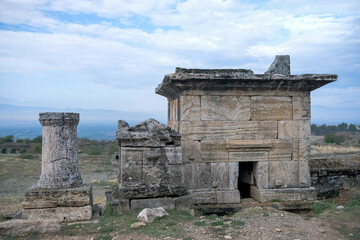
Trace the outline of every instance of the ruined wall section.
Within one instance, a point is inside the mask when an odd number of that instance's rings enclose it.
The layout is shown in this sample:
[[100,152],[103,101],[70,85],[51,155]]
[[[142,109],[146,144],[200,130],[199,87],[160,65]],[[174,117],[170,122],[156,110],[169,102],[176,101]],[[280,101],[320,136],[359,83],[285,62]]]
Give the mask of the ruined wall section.
[[[238,161],[258,161],[261,166],[267,165],[268,171],[268,179],[263,179],[263,183],[257,185],[264,188],[299,187],[310,187],[308,163],[310,151],[309,139],[310,135],[310,92],[304,92],[293,93],[290,97],[287,92],[259,96],[257,92],[239,92],[232,95],[224,95],[224,92],[212,92],[211,97],[206,93],[187,91],[178,98],[169,102],[170,107],[168,125],[182,135],[182,142],[183,160],[185,171],[189,175],[185,179],[185,184],[191,189],[211,190],[217,188],[219,183],[223,184],[220,188],[231,190],[237,189],[237,174],[233,174],[238,170]],[[267,149],[255,149],[264,146],[264,142],[259,140],[271,140]],[[256,177],[259,181],[264,173],[260,171]],[[243,150],[236,150],[236,144],[245,146],[238,146]],[[197,173],[201,173],[200,178]]]

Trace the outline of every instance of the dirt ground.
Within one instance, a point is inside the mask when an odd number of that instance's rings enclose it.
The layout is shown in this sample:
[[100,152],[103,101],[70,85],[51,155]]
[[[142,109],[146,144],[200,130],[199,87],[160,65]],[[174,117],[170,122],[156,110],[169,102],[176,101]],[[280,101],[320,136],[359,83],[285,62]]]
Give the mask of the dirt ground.
[[[339,196],[327,201],[332,202],[324,212],[319,214],[312,212],[302,212],[298,214],[281,211],[271,208],[248,208],[234,214],[222,216],[213,215],[207,216],[193,216],[188,213],[180,213],[169,211],[170,216],[158,220],[142,229],[130,229],[130,225],[136,221],[137,212],[125,212],[121,214],[102,216],[98,221],[91,223],[62,226],[60,233],[35,235],[19,237],[5,236],[0,236],[0,239],[85,239],[182,239],[186,240],[195,239],[300,239],[325,239],[329,240],[342,239],[360,239],[360,206],[348,207],[349,202],[354,194],[360,194],[360,189],[348,191],[341,191]],[[0,155],[0,211],[2,215],[21,211],[21,204],[24,191],[38,181],[41,167],[40,156],[36,159],[20,159],[16,156],[10,155]],[[117,168],[110,165],[110,156],[93,156],[79,155],[79,161],[80,169],[84,183],[93,183],[94,203],[105,205],[105,192],[116,184]],[[345,209],[335,209],[339,205],[344,205]]]

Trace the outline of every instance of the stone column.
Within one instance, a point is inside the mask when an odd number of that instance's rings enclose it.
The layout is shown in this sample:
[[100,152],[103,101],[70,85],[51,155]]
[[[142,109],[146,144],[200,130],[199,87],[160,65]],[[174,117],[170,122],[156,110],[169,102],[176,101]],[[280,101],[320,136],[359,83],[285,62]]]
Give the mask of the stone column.
[[77,137],[77,126],[79,122],[79,113],[53,113],[49,112],[47,113],[40,113],[40,117],[39,120],[42,126],[42,170],[40,178],[35,188],[67,188],[78,187],[83,183],[78,169]]
[[42,151],[42,170],[40,179],[36,185],[26,191],[22,205],[23,209],[22,215],[23,219],[55,219],[61,222],[85,221],[92,219],[92,188],[90,184],[82,184],[82,180],[78,169],[77,138],[77,126],[79,122],[79,113],[40,113],[40,122],[43,128]]

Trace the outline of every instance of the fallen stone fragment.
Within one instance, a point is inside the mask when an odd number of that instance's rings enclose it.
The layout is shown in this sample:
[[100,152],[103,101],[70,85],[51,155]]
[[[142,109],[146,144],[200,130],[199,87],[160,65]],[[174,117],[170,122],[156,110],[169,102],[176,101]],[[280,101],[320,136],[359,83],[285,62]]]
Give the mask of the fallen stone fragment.
[[225,235],[224,238],[227,239],[232,239],[232,237],[228,235]]
[[130,229],[136,229],[141,228],[146,226],[146,223],[144,222],[137,222],[133,223],[130,227]]
[[144,209],[138,214],[137,219],[142,222],[150,222],[150,223],[154,221],[156,217],[161,217],[169,215],[164,209],[163,207],[160,207],[156,208],[146,208]]
[[276,228],[275,231],[277,232],[281,232],[282,230],[283,229]]
[[321,233],[325,233],[325,230],[324,229],[320,229],[319,232]]
[[44,233],[57,232],[60,230],[60,226],[58,221],[54,220],[38,220],[18,219],[14,219],[8,221],[0,222],[0,235],[6,234],[21,235],[27,234],[30,233]]
[[344,206],[340,205],[335,208],[337,209],[344,209]]

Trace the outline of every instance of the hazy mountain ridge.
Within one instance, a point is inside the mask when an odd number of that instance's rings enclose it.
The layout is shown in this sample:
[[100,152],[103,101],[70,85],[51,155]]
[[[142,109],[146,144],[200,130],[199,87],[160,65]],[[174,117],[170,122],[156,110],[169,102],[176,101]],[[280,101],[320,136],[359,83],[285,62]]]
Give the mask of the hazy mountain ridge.
[[[18,106],[7,104],[0,104],[0,136],[12,135],[16,138],[33,138],[41,134],[41,126],[38,120],[40,112],[73,112],[80,113],[80,122],[78,126],[78,137],[100,140],[102,139],[107,140],[115,140],[115,137],[117,129],[117,120],[126,120],[130,125],[134,125],[143,121],[149,118],[156,118],[156,117],[146,113],[141,113],[127,112],[112,110],[92,109],[70,108],[63,109],[46,107],[30,107]],[[157,119],[162,122],[167,122],[163,119]]]

